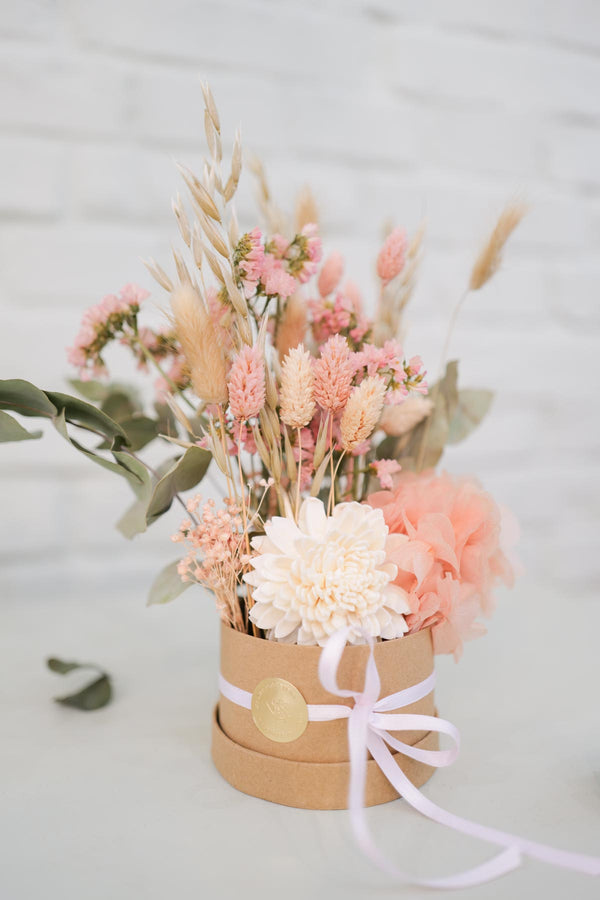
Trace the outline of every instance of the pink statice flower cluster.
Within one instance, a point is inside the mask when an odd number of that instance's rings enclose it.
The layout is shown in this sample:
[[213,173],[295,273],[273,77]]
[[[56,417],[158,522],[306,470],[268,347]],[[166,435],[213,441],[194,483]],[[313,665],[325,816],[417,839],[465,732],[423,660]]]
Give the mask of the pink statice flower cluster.
[[396,460],[383,458],[384,459],[374,460],[371,464],[371,468],[379,482],[382,489],[392,489],[393,485],[393,481],[392,476],[401,471],[401,466]]
[[340,253],[334,252],[325,260],[317,280],[318,297],[307,300],[311,318],[311,325],[314,338],[320,344],[336,333],[347,337],[356,348],[372,328],[372,323],[363,313],[360,293],[354,284],[349,282],[341,289],[340,284],[344,269],[344,260]]
[[67,349],[67,360],[79,369],[80,379],[87,380],[107,374],[102,354],[108,343],[127,334],[133,334],[137,327],[137,317],[141,304],[149,295],[144,289],[134,284],[126,284],[117,295],[106,295],[100,303],[89,308],[84,314],[79,331],[72,346]]
[[386,394],[385,402],[390,405],[396,405],[403,402],[406,397],[412,392],[427,394],[427,386],[423,364],[421,358],[417,356],[413,357],[407,362],[404,358],[403,350],[398,340],[388,340],[381,347],[368,343],[364,343],[356,354],[357,370],[363,370],[366,376],[380,375],[386,379],[388,390]]
[[259,228],[254,228],[251,232],[244,234],[238,243],[234,257],[243,286],[246,298],[252,297],[256,291],[263,269],[265,255],[262,240],[262,235]]
[[389,532],[386,548],[389,560],[399,568],[395,583],[407,591],[411,612],[406,617],[410,634],[431,626],[435,653],[453,653],[457,660],[462,652],[463,642],[486,632],[478,617],[488,617],[494,609],[493,590],[500,581],[512,586],[514,573],[503,538],[501,512],[491,495],[483,491],[476,480],[431,472],[416,474],[406,472],[399,475],[394,490],[374,493],[367,498],[370,506],[382,509]]
[[257,228],[246,234],[239,240],[234,253],[234,264],[242,284],[245,296],[248,300],[256,294],[263,294],[267,296],[279,296],[284,301],[316,273],[322,252],[320,238],[315,224],[308,224],[290,241],[280,234],[274,234],[263,243],[262,232]]

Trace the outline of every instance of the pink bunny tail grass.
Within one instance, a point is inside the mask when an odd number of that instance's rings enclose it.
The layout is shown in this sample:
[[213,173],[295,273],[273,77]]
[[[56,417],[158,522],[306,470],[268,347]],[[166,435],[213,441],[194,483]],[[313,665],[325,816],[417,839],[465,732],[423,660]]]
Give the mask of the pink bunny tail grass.
[[324,298],[328,296],[339,284],[343,275],[344,267],[344,260],[342,256],[339,252],[333,252],[326,260],[322,268],[318,278],[317,284],[320,296]]
[[350,395],[355,369],[354,355],[350,350],[346,338],[339,335],[333,335],[322,348],[320,358],[314,363],[314,395],[317,402],[323,409],[335,412],[343,408],[346,404]]
[[377,272],[383,283],[386,284],[396,277],[403,269],[405,261],[407,246],[407,239],[405,230],[401,228],[396,228],[390,234],[385,241],[377,259]]
[[231,368],[228,381],[230,409],[234,418],[240,421],[245,421],[258,415],[265,404],[265,380],[264,361],[257,347],[246,346],[236,355]]

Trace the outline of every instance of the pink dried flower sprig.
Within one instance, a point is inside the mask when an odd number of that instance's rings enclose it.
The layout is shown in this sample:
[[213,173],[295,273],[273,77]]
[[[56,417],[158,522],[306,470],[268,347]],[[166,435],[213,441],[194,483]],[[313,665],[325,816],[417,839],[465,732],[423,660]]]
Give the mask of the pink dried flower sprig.
[[264,406],[265,402],[265,381],[264,360],[261,353],[257,347],[244,346],[234,359],[228,378],[229,402],[231,413],[237,421],[244,422],[258,415]]
[[426,394],[428,390],[421,358],[417,356],[411,358],[408,362],[404,360],[402,347],[397,340],[389,340],[381,347],[366,343],[361,348],[356,354],[357,367],[365,370],[367,376],[379,375],[386,378],[388,390],[386,396],[386,404],[393,405],[401,403],[412,392]]
[[239,241],[234,252],[234,263],[237,267],[239,276],[241,280],[246,298],[252,297],[256,291],[263,269],[265,255],[262,240],[262,235],[259,228],[254,228],[251,232],[244,234]]
[[266,243],[260,278],[263,291],[268,296],[278,295],[284,299],[290,296],[317,271],[322,252],[321,240],[317,232],[317,225],[308,224],[290,241],[279,234],[274,234]]
[[355,354],[351,352],[346,338],[339,335],[333,335],[324,345],[321,349],[320,357],[315,361],[313,369],[314,379],[314,398],[322,409],[334,413],[344,408],[349,398],[352,388],[352,383],[356,370],[356,363]]
[[150,295],[144,289],[134,284],[126,284],[117,295],[108,295],[98,304],[88,309],[83,316],[80,329],[75,339],[73,346],[67,349],[67,360],[79,369],[80,378],[85,381],[93,377],[99,377],[108,374],[102,354],[108,344],[118,338],[128,337],[133,338],[137,329],[137,318],[141,303]]
[[223,620],[232,624],[239,623],[241,615],[236,596],[236,587],[248,562],[245,552],[246,544],[240,507],[231,499],[225,498],[225,508],[216,509],[215,500],[209,499],[202,505],[201,495],[196,495],[185,504],[191,517],[183,521],[178,532],[172,536],[172,542],[189,545],[188,554],[178,563],[178,573],[184,582],[196,582],[214,592],[219,612]]
[[407,237],[404,228],[396,228],[388,235],[378,256],[377,263],[377,272],[384,286],[396,277],[401,272],[404,267],[406,257],[407,245]]

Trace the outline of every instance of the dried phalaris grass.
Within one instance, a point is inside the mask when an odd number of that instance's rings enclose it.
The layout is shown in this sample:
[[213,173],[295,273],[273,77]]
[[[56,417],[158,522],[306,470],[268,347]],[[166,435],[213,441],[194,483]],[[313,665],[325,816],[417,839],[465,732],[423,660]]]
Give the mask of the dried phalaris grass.
[[174,287],[172,281],[159,264],[153,259],[142,260],[143,263],[156,282],[168,292],[172,292]]
[[218,162],[220,162],[222,158],[222,145],[219,133],[215,127],[213,120],[207,108],[205,109],[204,120],[205,133],[211,157]]
[[[186,167],[180,164],[176,164],[193,197],[204,214],[215,221],[220,222],[221,218],[219,211],[212,198],[209,191],[195,175]],[[214,170],[212,172],[214,178]],[[210,175],[208,180],[210,181]]]
[[288,229],[288,224],[284,215],[273,203],[263,164],[258,157],[254,156],[249,160],[249,169],[257,180],[259,190],[258,197],[260,208],[266,222],[269,231],[276,232],[286,233]]
[[216,279],[223,285],[225,285],[225,281],[223,272],[215,255],[206,245],[202,243],[202,251]]
[[229,224],[227,231],[231,247],[235,248],[239,241],[240,236],[239,231],[239,225],[235,211],[232,207]]
[[230,302],[238,315],[244,319],[248,318],[248,302],[238,287],[229,269],[223,266],[222,273],[222,280],[225,284]]
[[502,258],[503,249],[512,233],[521,221],[528,209],[522,201],[510,201],[501,213],[493,230],[477,259],[472,270],[469,283],[469,290],[474,291],[481,289],[492,277],[499,268]]
[[191,284],[192,282],[191,276],[183,259],[177,251],[173,249],[172,251],[179,280],[181,285],[187,284]]
[[197,292],[189,284],[182,286],[173,292],[171,300],[176,332],[189,370],[193,389],[198,397],[208,403],[225,404],[228,398],[225,357],[218,332],[214,325]]
[[194,261],[198,270],[202,269],[203,250],[201,233],[199,224],[196,220],[192,231],[191,242],[191,248]]
[[216,131],[220,134],[220,121],[217,108],[210,87],[207,82],[202,82],[201,87],[204,99],[206,109],[211,119]]
[[241,137],[239,130],[236,133],[233,147],[231,165],[231,178],[236,188],[241,175],[242,167],[242,160]]
[[200,223],[205,235],[214,248],[220,255],[226,259],[229,259],[229,248],[213,222],[200,211]]
[[295,217],[295,226],[298,233],[305,225],[312,224],[319,225],[319,213],[316,200],[311,190],[308,186],[304,186],[299,192],[296,200]]
[[189,248],[191,243],[191,232],[187,216],[180,196],[178,192],[176,199],[172,200],[172,209],[175,215],[178,225],[180,233],[184,242]]

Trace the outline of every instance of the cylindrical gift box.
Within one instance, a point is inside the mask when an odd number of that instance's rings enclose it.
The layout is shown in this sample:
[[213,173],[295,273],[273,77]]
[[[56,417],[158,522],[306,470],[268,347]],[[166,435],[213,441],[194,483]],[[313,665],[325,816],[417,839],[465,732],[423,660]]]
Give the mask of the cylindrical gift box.
[[[295,739],[281,742],[266,736],[256,725],[253,712],[221,695],[214,713],[212,755],[216,768],[229,783],[242,792],[284,805],[313,809],[346,809],[350,769],[346,718],[323,722],[309,721],[303,733]],[[230,684],[252,694],[265,679],[282,679],[297,688],[307,704],[353,704],[353,700],[331,695],[322,686],[317,673],[321,647],[281,643],[253,637],[221,625],[221,674]],[[433,671],[433,651],[430,630],[426,630],[394,640],[375,642],[374,656],[381,682],[380,699],[424,681]],[[367,644],[344,648],[337,679],[339,688],[362,691],[369,651]],[[372,758],[368,759],[365,805],[370,806],[396,799],[398,795]],[[395,752],[395,761],[418,788],[431,777],[434,768]],[[436,732],[389,732],[405,743],[424,749],[438,749],[438,740]],[[436,715],[432,691],[424,698],[402,709],[406,713]]]

